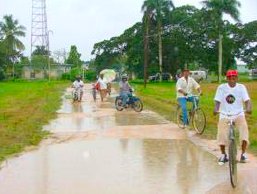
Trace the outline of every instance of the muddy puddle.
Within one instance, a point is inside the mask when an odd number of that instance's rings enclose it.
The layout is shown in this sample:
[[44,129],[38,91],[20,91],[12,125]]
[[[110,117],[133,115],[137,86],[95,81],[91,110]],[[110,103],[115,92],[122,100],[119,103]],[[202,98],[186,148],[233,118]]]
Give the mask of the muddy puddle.
[[190,193],[194,194],[204,193],[210,189],[213,184],[217,184],[224,181],[228,178],[224,173],[224,169],[216,165],[216,158],[206,152],[200,150],[194,145],[186,140],[150,140],[111,139],[107,140],[89,140],[50,145],[41,147],[39,150],[27,153],[9,162],[2,170],[0,174],[0,193],[16,194],[70,194],[74,193],[78,194],[91,193],[97,194],[132,193],[166,194],[171,193],[181,193],[185,194]]
[[232,189],[229,182],[228,165],[220,166],[216,163],[218,158],[196,145],[198,140],[194,139],[195,145],[188,140],[188,132],[180,129],[174,124],[164,119],[157,114],[147,110],[137,113],[130,109],[119,112],[115,109],[113,101],[115,93],[104,102],[100,102],[98,98],[94,103],[90,91],[91,86],[87,85],[82,103],[72,103],[71,99],[63,98],[63,104],[58,113],[58,117],[43,128],[53,133],[50,138],[42,142],[40,147],[36,150],[24,153],[17,157],[8,160],[4,163],[0,172],[0,194],[200,194],[205,193],[212,194],[216,193],[223,194],[235,193],[240,194],[251,194],[256,193],[257,168],[239,164],[239,184],[237,189]]

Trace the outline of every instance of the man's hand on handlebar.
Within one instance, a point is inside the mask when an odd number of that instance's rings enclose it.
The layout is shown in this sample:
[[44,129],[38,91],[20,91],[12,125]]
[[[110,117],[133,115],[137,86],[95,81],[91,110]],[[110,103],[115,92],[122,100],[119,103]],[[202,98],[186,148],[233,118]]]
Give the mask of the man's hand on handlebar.
[[252,110],[250,109],[245,111],[247,114],[252,114]]
[[219,111],[215,109],[214,109],[213,114],[215,117],[218,113],[219,115]]

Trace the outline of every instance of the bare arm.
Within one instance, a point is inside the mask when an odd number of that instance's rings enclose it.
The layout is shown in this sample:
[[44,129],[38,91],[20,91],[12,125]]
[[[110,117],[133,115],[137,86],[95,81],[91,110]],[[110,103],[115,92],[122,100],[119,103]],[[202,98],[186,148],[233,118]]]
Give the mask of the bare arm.
[[180,89],[177,91],[181,93],[185,96],[187,96],[187,94],[184,90]]
[[245,101],[245,103],[246,113],[251,114],[252,112],[252,104],[250,100],[249,100]]
[[197,90],[200,96],[201,94],[202,96],[202,91],[200,87],[198,87]]
[[215,115],[217,115],[220,107],[220,102],[219,101],[215,101],[215,105],[213,113]]

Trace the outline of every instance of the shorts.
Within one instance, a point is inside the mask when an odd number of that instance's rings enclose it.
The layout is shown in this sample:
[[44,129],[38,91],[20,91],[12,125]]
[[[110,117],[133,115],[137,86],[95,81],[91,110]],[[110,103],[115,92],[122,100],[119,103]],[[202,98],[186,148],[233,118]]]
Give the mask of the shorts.
[[[219,145],[228,145],[229,139],[228,121],[228,119],[222,118],[224,119],[220,119],[218,123],[218,128],[217,141]],[[234,120],[235,124],[235,128],[239,131],[239,137],[241,144],[244,139],[247,143],[248,146],[249,144],[249,135],[248,126],[246,121],[245,116],[239,116]]]

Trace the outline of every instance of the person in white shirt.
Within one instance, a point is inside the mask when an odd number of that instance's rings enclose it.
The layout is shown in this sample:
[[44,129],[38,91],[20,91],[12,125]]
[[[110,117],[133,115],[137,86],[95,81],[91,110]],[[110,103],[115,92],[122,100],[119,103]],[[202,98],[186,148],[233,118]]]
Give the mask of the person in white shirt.
[[193,99],[196,97],[191,96],[189,96],[193,94],[194,90],[197,90],[200,96],[202,93],[200,86],[193,78],[188,75],[190,75],[190,71],[188,69],[184,69],[182,73],[182,77],[178,79],[176,84],[177,100],[182,109],[183,117],[183,122],[185,127],[187,127],[189,125],[187,112],[187,106],[186,106],[188,101],[191,102],[195,102],[193,101],[197,99]]
[[75,81],[73,82],[72,87],[76,90],[78,90],[79,94],[79,101],[81,101],[83,96],[83,90],[84,84],[82,80],[81,81],[81,76],[77,76]]
[[[244,113],[244,103],[245,105],[246,113],[251,114],[251,110],[252,110],[250,98],[247,91],[246,87],[242,84],[237,83],[238,79],[238,72],[235,70],[228,70],[226,74],[227,82],[218,86],[214,100],[215,100],[214,116],[220,112],[225,113],[231,115],[235,115],[233,119],[235,123],[235,127],[239,130],[242,153],[241,154],[240,162],[246,162],[248,159],[245,153],[247,146],[249,143],[249,137],[248,128]],[[218,162],[221,165],[228,161],[227,155],[224,147],[228,144],[228,138],[229,140],[228,133],[227,118],[224,114],[220,114],[218,125],[217,141],[220,147],[221,153],[222,154]]]
[[99,83],[99,88],[101,100],[102,102],[105,97],[106,97],[107,93],[107,83],[104,81],[103,76],[104,78],[104,74],[100,74],[99,78],[96,84]]

